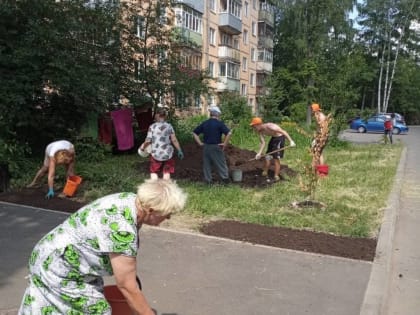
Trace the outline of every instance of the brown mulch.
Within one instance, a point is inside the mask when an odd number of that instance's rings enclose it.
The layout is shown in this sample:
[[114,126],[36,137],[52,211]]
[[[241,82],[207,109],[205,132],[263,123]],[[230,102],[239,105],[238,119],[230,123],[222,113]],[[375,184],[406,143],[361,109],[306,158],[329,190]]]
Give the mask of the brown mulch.
[[[244,223],[227,220],[222,220],[210,222],[200,227],[200,231],[204,234],[264,245],[301,251],[362,260],[373,261],[376,247],[376,239],[341,237],[325,233],[321,233],[304,230],[298,230],[281,227],[272,227],[256,224]],[[286,165],[282,164],[281,181],[276,184],[272,181],[268,182],[261,175],[263,161],[249,161],[255,157],[255,152],[230,146],[225,150],[230,171],[239,168],[242,172],[242,181],[230,184],[245,187],[258,187],[263,188],[273,184],[280,185],[287,184],[287,179],[296,176],[297,172],[293,170]],[[28,188],[0,193],[0,201],[7,202],[72,213],[84,205],[78,198],[69,198],[58,196],[49,200],[44,199],[48,188],[44,187],[38,188]],[[182,147],[186,158],[176,161],[176,171],[173,178],[178,179],[186,179],[190,181],[202,181],[202,161],[201,150],[196,144],[190,144]],[[148,173],[149,162],[139,162],[138,171]],[[218,175],[214,174],[215,183],[219,180]],[[274,174],[271,169],[270,175]]]

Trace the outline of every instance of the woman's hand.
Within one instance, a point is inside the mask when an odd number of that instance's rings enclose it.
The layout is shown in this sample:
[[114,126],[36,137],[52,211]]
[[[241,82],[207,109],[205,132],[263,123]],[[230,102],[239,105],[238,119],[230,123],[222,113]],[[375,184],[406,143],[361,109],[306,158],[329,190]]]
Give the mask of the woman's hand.
[[48,191],[48,192],[45,197],[46,199],[50,199],[54,197],[54,190],[51,186]]

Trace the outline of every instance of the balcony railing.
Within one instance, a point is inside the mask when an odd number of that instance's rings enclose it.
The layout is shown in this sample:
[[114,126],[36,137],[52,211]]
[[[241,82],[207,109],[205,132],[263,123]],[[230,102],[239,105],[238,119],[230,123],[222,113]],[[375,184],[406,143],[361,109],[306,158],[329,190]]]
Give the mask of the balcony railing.
[[259,13],[258,14],[258,19],[259,21],[263,21],[272,26],[274,25],[274,13],[268,10],[264,9],[260,9]]
[[222,12],[220,13],[219,14],[219,28],[225,32],[229,34],[236,35],[241,33],[242,31],[242,21],[237,17],[227,12]]
[[216,88],[218,92],[227,91],[235,91],[239,92],[240,86],[240,80],[226,77],[219,77],[217,80],[217,88]]
[[202,35],[186,28],[184,27],[175,27],[175,31],[178,36],[179,36],[180,42],[180,43],[184,43],[187,44],[192,42],[193,43],[200,47],[202,46],[203,42]]
[[218,57],[224,59],[229,59],[235,61],[240,61],[240,51],[237,49],[232,48],[228,46],[219,46],[218,51]]
[[260,72],[267,72],[271,73],[273,67],[271,62],[257,61],[256,68],[257,71]]
[[262,48],[264,48],[273,49],[274,45],[273,38],[272,38],[265,36],[259,36],[258,39],[258,46]]

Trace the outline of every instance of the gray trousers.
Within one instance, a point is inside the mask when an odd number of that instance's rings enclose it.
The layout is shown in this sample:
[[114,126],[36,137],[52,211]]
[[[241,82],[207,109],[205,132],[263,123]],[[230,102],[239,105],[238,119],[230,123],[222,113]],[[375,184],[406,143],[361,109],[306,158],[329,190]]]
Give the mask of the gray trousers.
[[220,146],[216,144],[204,144],[203,151],[203,168],[204,180],[209,183],[212,182],[212,166],[215,166],[220,177],[224,180],[229,178],[228,169],[224,153]]

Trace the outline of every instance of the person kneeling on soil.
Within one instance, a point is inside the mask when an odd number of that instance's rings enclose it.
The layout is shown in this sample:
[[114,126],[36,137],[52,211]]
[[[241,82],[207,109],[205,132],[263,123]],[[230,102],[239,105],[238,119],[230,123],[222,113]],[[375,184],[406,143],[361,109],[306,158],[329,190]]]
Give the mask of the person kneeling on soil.
[[46,147],[44,160],[43,165],[38,171],[33,180],[27,187],[32,187],[36,186],[39,179],[48,173],[48,192],[46,196],[47,199],[54,197],[54,184],[55,170],[57,165],[64,165],[66,168],[66,173],[67,177],[74,176],[75,156],[75,152],[74,145],[70,142],[66,140],[60,140],[51,143]]
[[263,169],[262,176],[268,176],[268,171],[270,167],[271,161],[274,160],[274,181],[280,181],[280,167],[281,169],[280,159],[284,157],[285,137],[289,140],[291,148],[297,146],[288,133],[276,124],[272,123],[263,123],[262,119],[258,117],[254,117],[249,125],[258,133],[260,141],[260,147],[258,152],[255,157],[256,161],[260,159],[265,146],[265,136],[270,136],[271,138],[268,145],[265,157],[265,163]]
[[47,234],[35,245],[29,260],[29,282],[23,297],[18,314],[97,314],[112,315],[111,307],[104,295],[104,276],[114,276],[116,285],[123,295],[133,314],[155,315],[136,280],[139,230],[143,223],[154,226],[158,225],[173,214],[184,208],[187,196],[175,182],[161,179],[148,179],[138,187],[137,194],[127,192],[112,194],[98,199],[83,207]]

